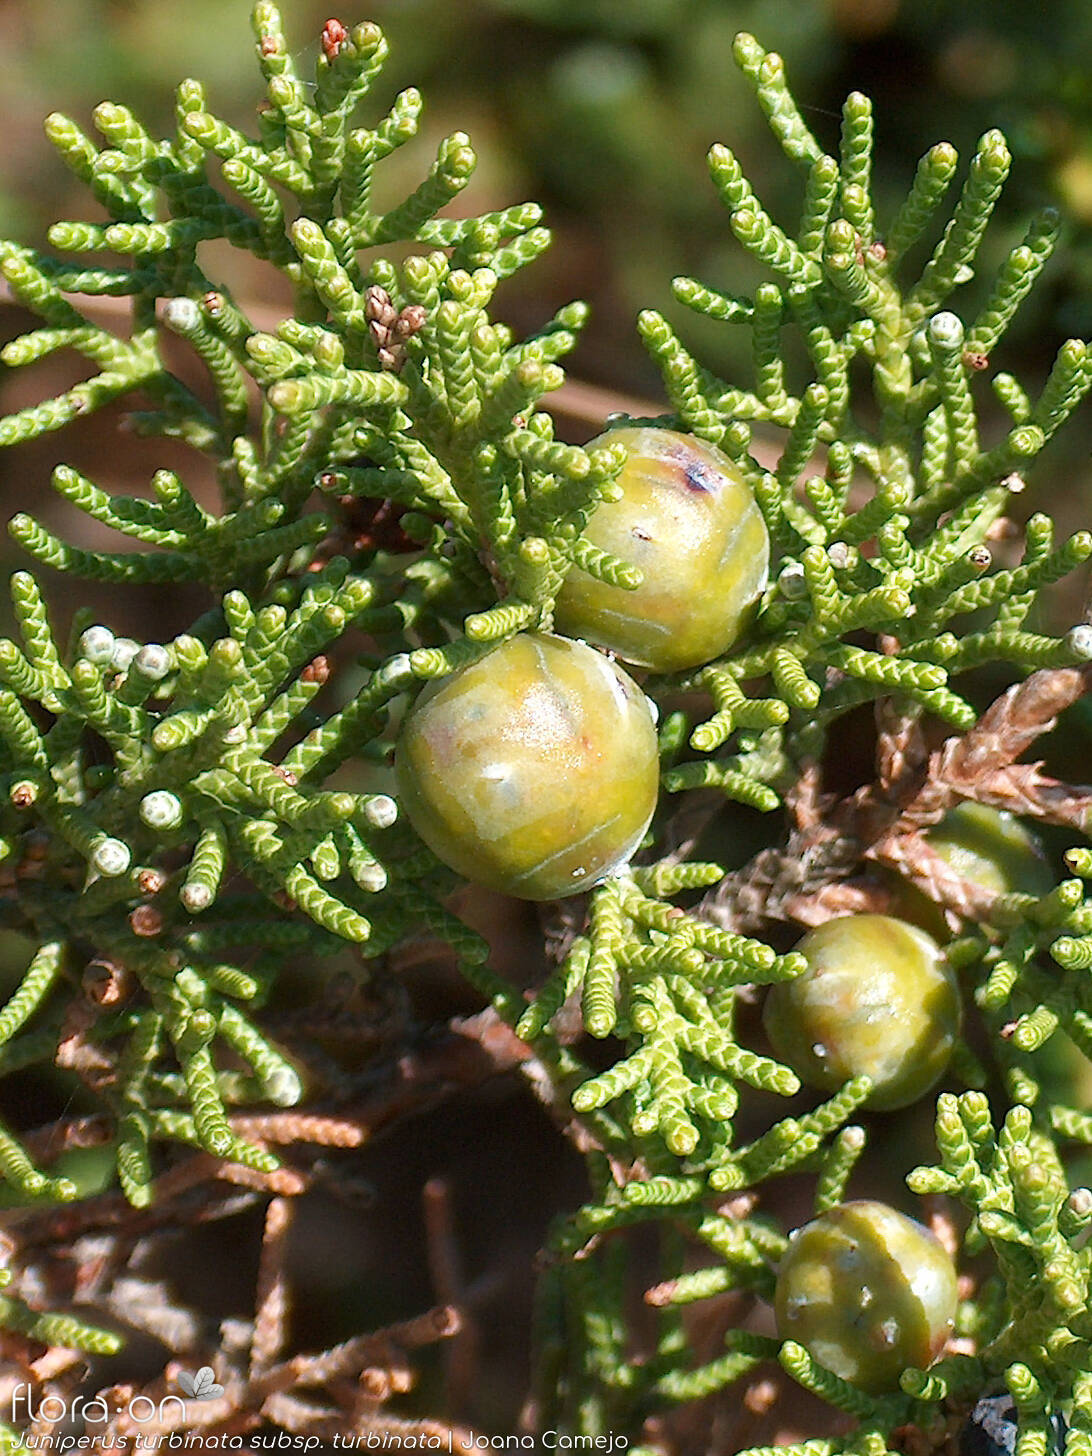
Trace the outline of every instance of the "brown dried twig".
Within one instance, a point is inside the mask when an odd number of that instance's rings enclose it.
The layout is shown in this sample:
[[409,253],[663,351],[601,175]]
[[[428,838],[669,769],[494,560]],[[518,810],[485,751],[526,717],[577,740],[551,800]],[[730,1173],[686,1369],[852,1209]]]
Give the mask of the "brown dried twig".
[[[147,1221],[146,1211],[130,1210],[129,1228],[114,1226],[61,1243],[23,1245],[13,1266],[15,1293],[31,1291],[60,1303],[91,1303],[160,1341],[171,1354],[160,1374],[149,1382],[112,1385],[96,1392],[112,1414],[108,1421],[86,1429],[103,1444],[161,1439],[175,1432],[198,1432],[205,1438],[246,1435],[272,1427],[328,1442],[379,1430],[441,1432],[447,1446],[449,1430],[439,1422],[410,1422],[386,1409],[388,1400],[413,1388],[412,1351],[430,1343],[455,1339],[464,1325],[457,1309],[445,1302],[417,1316],[319,1351],[288,1354],[292,1201],[276,1197],[267,1204],[253,1318],[222,1325],[219,1340],[210,1341],[208,1322],[183,1305],[165,1279],[142,1275],[141,1267],[188,1219],[176,1196],[171,1206],[173,1218],[134,1237],[133,1224]],[[13,1331],[0,1332],[0,1401],[21,1382],[37,1407],[46,1393],[70,1396],[88,1388],[87,1361],[77,1353],[47,1349]],[[208,1364],[222,1390],[213,1400],[189,1398],[189,1371]],[[471,1448],[475,1433],[455,1426],[451,1437]],[[36,1437],[48,1434],[38,1419],[31,1424]]]
[[1044,774],[1041,763],[1016,762],[1092,684],[1092,668],[1062,668],[1041,670],[1002,693],[966,734],[951,736],[929,753],[919,716],[889,699],[878,705],[877,781],[839,801],[820,795],[813,766],[806,766],[789,805],[794,821],[785,850],[763,850],[742,869],[728,876],[701,903],[700,912],[723,928],[755,932],[784,921],[811,926],[838,915],[888,909],[892,889],[868,869],[876,864],[896,871],[946,910],[968,919],[986,919],[996,896],[955,872],[928,844],[924,833],[962,799],[1084,831],[1092,821],[1092,786],[1066,785]]

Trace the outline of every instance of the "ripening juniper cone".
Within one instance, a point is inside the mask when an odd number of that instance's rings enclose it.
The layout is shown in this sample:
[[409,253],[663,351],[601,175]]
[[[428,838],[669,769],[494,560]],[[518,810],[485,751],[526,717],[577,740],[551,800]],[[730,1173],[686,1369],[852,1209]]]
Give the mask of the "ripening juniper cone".
[[[1019,893],[1041,896],[1053,889],[1054,877],[1039,840],[1016,815],[968,800],[955,806],[925,837],[930,847],[960,876],[996,894]],[[893,897],[891,907],[899,917],[914,923],[941,939],[947,939],[950,933],[940,906],[904,879],[892,873]]]
[[558,898],[584,890],[625,862],[639,845],[651,820],[658,792],[658,742],[649,704],[643,692],[620,667],[589,646],[557,636],[526,632],[507,640],[485,656],[424,691],[407,716],[396,750],[396,770],[402,802],[414,827],[437,856],[467,878],[508,894],[532,900]]
[[633,591],[604,582],[577,568],[570,571],[555,604],[558,629],[615,652],[627,662],[664,673],[707,663],[731,647],[768,580],[769,542],[766,524],[739,467],[714,446],[685,434],[654,427],[621,427],[609,430],[585,447],[625,444],[628,457],[618,480],[622,496],[599,504],[584,532],[591,544],[641,569],[644,581]]
[[929,1229],[882,1203],[864,1200],[848,1202],[823,1214],[794,1233],[779,1266],[775,1292],[775,1310],[779,1337],[802,1344],[822,1366],[867,1391],[878,1394],[899,1389],[900,1374],[909,1366],[925,1370],[939,1356],[954,1327],[957,1299],[957,1274],[950,1256]]
[[808,932],[796,947],[809,964],[801,976],[770,987],[762,1017],[773,1048],[811,1087],[834,1091],[851,1078],[866,1073],[874,1083],[867,1104],[880,1110],[908,1106],[933,1086],[947,1065],[962,1018],[957,979],[935,939],[919,927],[888,916],[866,914],[835,918]]

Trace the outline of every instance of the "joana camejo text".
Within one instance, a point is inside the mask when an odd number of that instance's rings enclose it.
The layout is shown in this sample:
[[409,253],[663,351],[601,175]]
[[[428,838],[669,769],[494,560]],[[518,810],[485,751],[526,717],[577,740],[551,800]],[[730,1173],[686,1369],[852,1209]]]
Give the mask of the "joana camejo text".
[[[331,1444],[338,1449],[381,1450],[499,1451],[528,1449],[609,1452],[626,1450],[630,1442],[626,1436],[609,1433],[594,1436],[576,1435],[550,1430],[538,1435],[494,1435],[457,1433],[451,1430],[397,1434],[372,1432],[356,1436],[335,1435]],[[89,1399],[77,1395],[69,1401],[57,1395],[46,1395],[36,1402],[29,1383],[20,1382],[10,1397],[12,1422],[43,1420],[55,1424],[82,1420],[86,1428],[104,1424],[119,1415],[121,1407],[112,1410],[101,1394]],[[283,1432],[271,1437],[214,1436],[174,1432],[135,1434],[136,1448],[184,1449],[193,1447],[243,1450],[244,1444],[275,1449],[299,1448],[307,1452],[320,1444],[318,1437],[295,1437]],[[126,1416],[137,1425],[154,1422],[164,1427],[186,1418],[186,1400],[170,1393],[156,1402],[146,1395],[136,1395],[124,1406]],[[23,1437],[30,1448],[64,1451],[126,1450],[130,1443],[128,1436],[118,1433],[107,1438],[94,1434]]]

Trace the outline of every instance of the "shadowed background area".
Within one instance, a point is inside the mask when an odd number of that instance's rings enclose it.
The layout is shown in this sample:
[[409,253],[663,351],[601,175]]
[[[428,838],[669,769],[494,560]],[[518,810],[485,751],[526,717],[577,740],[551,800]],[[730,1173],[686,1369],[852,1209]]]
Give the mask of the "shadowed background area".
[[[851,87],[874,97],[880,218],[892,215],[928,145],[947,138],[966,160],[984,130],[1001,126],[1015,154],[1012,175],[981,255],[985,275],[1022,236],[1028,210],[1053,201],[1068,214],[1063,244],[1004,342],[1005,363],[1030,382],[1043,379],[1062,339],[1092,331],[1092,10],[1085,0],[1054,0],[1048,19],[1017,0],[795,0],[378,0],[340,14],[346,25],[371,17],[387,31],[391,57],[361,117],[379,116],[403,86],[418,86],[427,104],[420,138],[388,162],[379,185],[403,196],[425,172],[443,135],[465,129],[480,156],[476,177],[459,204],[470,214],[531,198],[542,203],[556,242],[545,258],[501,287],[497,312],[524,334],[573,297],[590,301],[593,317],[569,373],[605,391],[560,418],[562,436],[583,442],[602,427],[597,416],[633,397],[663,408],[658,378],[633,329],[640,308],[661,308],[704,362],[730,381],[749,377],[749,336],[685,312],[671,297],[670,278],[687,273],[725,292],[749,292],[759,275],[733,239],[705,168],[710,144],[729,143],[776,221],[795,227],[802,177],[781,155],[732,57],[733,36],[743,28],[783,55],[806,118],[827,150],[836,150],[842,98]],[[443,1300],[443,1260],[454,1248],[462,1265],[459,1290],[478,1333],[471,1366],[448,1363],[449,1409],[486,1430],[513,1430],[526,1389],[534,1257],[552,1215],[582,1199],[581,1165],[514,1074],[441,1096],[358,1152],[332,1153],[361,1195],[309,1194],[294,1225],[289,1266],[296,1287],[293,1348],[317,1349]],[[126,104],[156,133],[170,128],[172,87],[185,75],[203,79],[214,111],[248,131],[260,90],[245,0],[43,0],[7,0],[0,13],[0,234],[40,246],[53,219],[99,215],[43,138],[42,117],[59,108],[89,126],[91,108],[106,97]],[[173,443],[116,434],[125,411],[111,407],[57,436],[47,435],[0,459],[0,514],[29,509],[80,546],[106,546],[109,533],[50,496],[49,470],[64,459],[107,489],[143,493],[156,468],[175,468],[198,497],[214,488],[209,467]],[[260,1216],[256,1207],[180,1236],[158,1270],[210,1324],[250,1312]],[[40,571],[60,626],[78,603],[92,602],[116,631],[164,638],[185,628],[206,604],[198,590],[106,589]],[[1044,455],[1025,512],[1049,507],[1061,534],[1088,522],[1088,410]],[[536,911],[475,892],[469,915],[494,940],[496,968],[529,986],[543,975]],[[479,1006],[439,950],[403,970],[413,1036]],[[922,1106],[884,1119],[876,1141],[899,1152],[889,1171],[874,1156],[862,1195],[906,1202],[902,1171],[930,1154],[931,1109]],[[284,283],[269,267],[217,244],[201,252],[208,272],[255,313],[288,309]],[[83,376],[79,361],[63,354],[16,375],[0,365],[0,414],[56,393]],[[781,820],[729,805],[707,853],[733,869],[778,834]],[[24,1129],[56,1116],[63,1088],[13,1077],[5,1116]],[[290,0],[283,14],[303,75],[312,65],[330,1]],[[872,723],[865,713],[847,720],[839,746],[843,793],[870,773]],[[1051,750],[1058,773],[1086,777],[1088,702],[1073,711]],[[358,969],[347,951],[342,965],[300,966],[283,994],[288,1011],[301,1006],[338,971]],[[143,1379],[162,1367],[162,1347],[138,1343],[103,1369],[103,1378]],[[428,1350],[419,1362],[426,1376],[404,1410],[442,1408],[442,1355]],[[377,1086],[392,1069],[396,1047],[337,1049],[353,1075],[374,1061]],[[774,1210],[791,1225],[811,1191],[792,1177],[773,1189]],[[0,343],[32,326],[25,312],[0,305]],[[0,940],[0,977],[21,969],[27,948]],[[1083,582],[1055,605],[1062,626],[1078,620]],[[756,1093],[742,1135],[761,1129],[773,1100]],[[7,537],[0,538],[0,573],[27,565]],[[759,1438],[734,1428],[717,1436],[723,1451]],[[984,673],[977,696],[985,702],[1003,679]],[[717,1345],[717,1315],[699,1338]],[[743,1039],[761,1046],[757,1017]]]
[[[413,84],[426,98],[420,136],[386,162],[378,185],[401,197],[423,175],[440,139],[453,130],[468,131],[479,158],[476,176],[451,211],[482,211],[530,198],[542,204],[556,241],[545,257],[504,284],[498,296],[499,315],[527,333],[572,297],[591,303],[591,320],[570,370],[572,377],[641,399],[663,400],[655,368],[635,337],[634,319],[641,308],[662,309],[707,366],[730,381],[746,379],[750,366],[747,331],[689,313],[671,297],[670,278],[685,273],[728,293],[753,290],[760,271],[735,241],[707,173],[705,156],[714,141],[729,143],[774,219],[794,229],[802,195],[802,176],[783,157],[732,58],[733,37],[744,28],[782,55],[806,119],[827,151],[837,149],[841,102],[851,88],[873,96],[877,136],[874,179],[881,228],[905,193],[919,155],[942,138],[957,146],[964,168],[979,136],[993,125],[1005,130],[1014,158],[1011,175],[980,255],[984,280],[1021,236],[1029,209],[1055,202],[1068,218],[1060,248],[1002,345],[1006,361],[1032,380],[1043,377],[1063,338],[1092,334],[1092,83],[1081,61],[1092,44],[1092,12],[1078,0],[1058,0],[1046,26],[1029,6],[980,0],[804,0],[792,6],[722,0],[515,0],[376,0],[343,20],[375,19],[389,36],[390,58],[360,116],[380,115],[398,91]],[[201,78],[219,115],[250,132],[260,91],[246,0],[196,0],[182,9],[156,0],[55,0],[40,6],[11,1],[0,9],[0,149],[0,235],[41,245],[50,221],[97,215],[43,136],[42,119],[58,108],[86,126],[99,100],[120,100],[162,135],[170,129],[173,89],[185,75]],[[200,249],[209,274],[249,306],[284,308],[284,281],[267,265],[216,242]],[[123,484],[112,440],[116,414],[107,413],[66,432],[63,457],[109,488]],[[0,488],[16,510],[61,455],[49,437],[0,467]],[[79,377],[66,354],[13,378],[0,377],[5,409],[40,399]],[[311,72],[328,6],[302,0],[285,9],[285,22],[301,75]],[[132,442],[122,465],[128,490],[160,466],[176,466],[160,443]],[[1077,470],[1088,452],[1076,431],[1068,431],[1039,464],[1040,477]],[[595,396],[561,425],[567,438],[587,440],[611,401]],[[9,308],[0,317],[3,338],[19,332],[29,321]],[[985,287],[973,279],[955,300],[973,309]],[[1060,529],[1079,519],[1062,506]]]

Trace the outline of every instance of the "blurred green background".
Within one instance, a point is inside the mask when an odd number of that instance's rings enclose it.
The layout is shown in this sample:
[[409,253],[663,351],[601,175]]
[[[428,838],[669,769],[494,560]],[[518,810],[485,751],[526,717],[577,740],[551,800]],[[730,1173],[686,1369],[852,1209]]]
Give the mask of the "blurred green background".
[[[704,363],[733,383],[750,380],[749,333],[687,312],[670,296],[671,277],[686,273],[727,292],[750,292],[761,275],[733,238],[706,170],[705,154],[715,140],[732,146],[773,218],[795,232],[802,195],[802,175],[783,157],[732,58],[732,38],[743,28],[782,54],[803,112],[826,150],[837,151],[841,103],[850,88],[872,95],[876,113],[875,181],[881,234],[911,180],[918,157],[937,140],[949,140],[962,155],[961,182],[977,138],[992,125],[1004,128],[1014,153],[1012,175],[982,249],[978,273],[954,304],[972,312],[999,261],[1022,236],[1030,209],[1059,203],[1067,218],[1062,244],[993,361],[1036,389],[1066,336],[1092,336],[1092,11],[1086,0],[1055,0],[1047,9],[1019,0],[414,0],[363,0],[339,16],[346,23],[375,18],[389,35],[391,58],[359,120],[375,121],[402,87],[416,85],[427,102],[422,135],[379,168],[376,197],[381,206],[405,196],[425,174],[441,137],[456,128],[469,132],[480,158],[477,176],[451,209],[476,213],[530,198],[542,202],[556,241],[546,256],[505,284],[496,299],[499,315],[524,334],[576,296],[592,303],[591,323],[569,366],[571,376],[638,399],[663,401],[657,374],[636,337],[634,318],[645,306],[663,310]],[[186,75],[205,81],[212,109],[251,133],[261,89],[249,23],[250,0],[0,0],[0,234],[40,245],[53,219],[99,215],[45,141],[41,120],[56,107],[90,128],[92,107],[105,98],[125,103],[162,136],[171,131],[173,87]],[[106,545],[113,538],[50,496],[48,471],[62,458],[112,490],[143,491],[156,467],[176,468],[199,494],[214,487],[212,473],[170,442],[134,440],[117,451],[121,406],[0,459],[0,511],[30,508],[82,546]],[[1020,504],[1026,515],[1048,502],[1060,532],[1086,525],[1089,499],[1088,433],[1081,416],[1045,453]],[[249,256],[217,244],[202,246],[206,269],[260,317],[260,305],[286,305],[284,279]],[[0,413],[64,390],[87,370],[63,354],[25,371],[0,371]],[[288,0],[281,12],[301,75],[310,75],[332,0]],[[596,433],[610,403],[594,399],[582,418],[560,420],[564,436],[580,443]],[[1059,588],[1057,626],[1068,627],[1083,606],[1083,585]],[[0,341],[33,325],[29,314],[0,309]],[[191,603],[183,592],[172,599],[183,628]],[[13,548],[0,539],[0,564],[18,565]],[[921,266],[940,225],[910,257]],[[129,595],[138,620],[148,603],[139,591]],[[989,406],[989,385],[981,379],[975,394]]]
[[[356,0],[341,20],[376,19],[388,33],[392,56],[377,89],[377,108],[408,84],[419,86],[427,100],[425,138],[384,168],[391,189],[420,177],[436,139],[454,128],[468,130],[481,158],[478,176],[461,201],[474,210],[530,197],[544,203],[558,243],[549,257],[501,294],[513,323],[530,326],[554,305],[579,295],[596,309],[577,372],[601,383],[653,392],[656,378],[634,341],[632,321],[641,306],[663,307],[677,317],[667,286],[674,273],[692,273],[719,286],[743,289],[751,280],[705,173],[705,152],[718,139],[735,148],[774,218],[794,226],[801,179],[779,154],[731,57],[733,35],[743,28],[783,55],[806,115],[827,150],[836,149],[840,105],[848,88],[864,89],[876,100],[880,216],[894,208],[926,146],[946,138],[966,157],[987,126],[1002,126],[1016,154],[1012,177],[986,257],[1000,257],[1029,205],[1062,202],[1072,220],[1063,257],[1020,318],[1013,342],[1039,362],[1061,336],[1092,333],[1092,9],[1084,0],[1054,0],[1047,8],[1015,0],[514,0]],[[172,87],[183,75],[203,78],[215,109],[246,128],[260,93],[248,22],[249,0],[37,0],[7,0],[0,8],[0,150],[0,234],[38,241],[54,217],[86,214],[78,186],[55,160],[42,135],[41,118],[57,106],[86,123],[93,105],[105,98],[122,101],[158,127],[168,127]],[[332,1],[290,0],[281,10],[304,75],[309,71]],[[731,330],[708,326],[690,329],[714,367],[730,368],[735,346]]]
[[[388,33],[392,57],[360,122],[373,121],[405,85],[420,87],[427,105],[423,136],[380,170],[378,202],[405,195],[426,171],[441,136],[466,129],[479,153],[479,173],[458,204],[475,213],[530,198],[543,202],[556,245],[544,259],[503,286],[497,311],[523,333],[575,296],[593,303],[592,324],[569,369],[575,378],[657,401],[660,383],[633,330],[640,308],[663,309],[708,365],[732,380],[748,380],[748,337],[687,313],[671,300],[670,278],[686,272],[729,292],[749,292],[758,276],[733,239],[706,172],[705,153],[715,140],[732,146],[774,219],[795,230],[802,178],[782,156],[732,58],[732,37],[743,28],[782,54],[804,113],[826,149],[836,151],[841,102],[850,88],[872,95],[877,117],[876,183],[881,229],[908,186],[918,157],[936,140],[951,140],[966,163],[981,132],[1000,125],[1014,150],[1014,171],[982,253],[985,274],[1022,235],[1028,209],[1054,201],[1068,214],[1063,243],[997,359],[1034,386],[1065,337],[1092,334],[1092,10],[1088,0],[1055,0],[1048,6],[1000,0],[370,0],[339,14],[342,21],[377,20]],[[320,1308],[339,1310],[334,1337],[420,1308],[430,1297],[414,1200],[425,1177],[451,1177],[470,1275],[489,1285],[479,1304],[487,1378],[471,1409],[484,1424],[512,1422],[523,1389],[532,1259],[551,1211],[579,1201],[580,1171],[536,1109],[510,1085],[479,1097],[476,1114],[456,1103],[400,1132],[397,1161],[385,1144],[359,1158],[383,1218],[308,1211],[301,1244],[299,1337],[304,1345],[332,1337]],[[99,100],[124,102],[160,134],[170,129],[173,85],[186,75],[205,81],[212,109],[248,131],[261,92],[245,0],[0,0],[0,234],[39,245],[54,218],[98,216],[43,138],[42,117],[60,108],[86,126]],[[194,490],[212,477],[173,443],[118,437],[119,408],[0,458],[0,517],[28,508],[81,545],[107,544],[108,534],[49,499],[49,468],[64,458],[110,489],[142,493],[156,467],[177,467]],[[206,604],[201,593],[103,590],[40,573],[63,621],[75,601],[93,601],[118,631],[181,631]],[[1088,524],[1088,406],[1040,464],[1024,510],[1049,509],[1064,530]],[[66,356],[15,374],[0,368],[0,413],[53,394],[87,371]],[[306,76],[333,0],[291,0],[282,7],[288,35]],[[255,1229],[247,1226],[230,1255],[207,1260],[229,1309],[247,1307]],[[228,282],[244,305],[284,300],[280,279],[260,265],[219,254]],[[1088,724],[1077,711],[1052,751],[1057,769],[1087,779]],[[781,826],[742,809],[730,819],[737,863]],[[929,1156],[929,1118],[922,1108],[899,1125],[922,1160]],[[1074,621],[1087,583],[1070,583],[1055,609],[1061,627]],[[0,308],[0,341],[33,325],[29,315]],[[0,535],[0,575],[26,563]],[[903,1166],[882,1172],[890,1186],[868,1188],[897,1198]],[[584,439],[597,431],[592,420],[565,423],[570,439]],[[199,1264],[191,1238],[178,1251],[191,1270]]]

